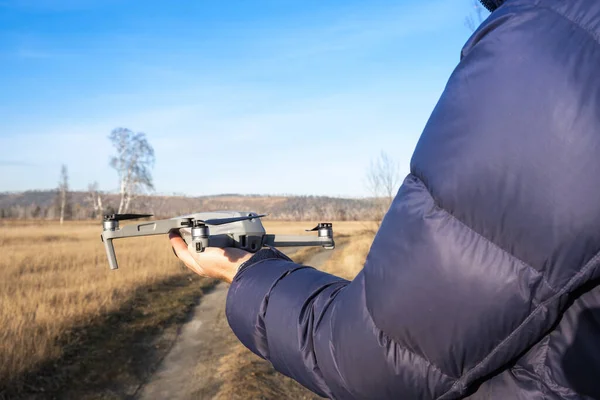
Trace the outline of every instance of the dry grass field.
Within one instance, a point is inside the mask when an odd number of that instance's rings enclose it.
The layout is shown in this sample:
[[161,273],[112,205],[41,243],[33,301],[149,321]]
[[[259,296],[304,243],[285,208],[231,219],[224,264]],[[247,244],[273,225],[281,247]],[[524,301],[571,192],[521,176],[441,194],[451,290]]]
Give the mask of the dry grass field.
[[[0,363],[0,398],[29,397],[98,398],[85,393],[96,386],[104,388],[102,398],[119,397],[110,395],[111,391],[133,395],[141,383],[148,377],[172,344],[163,332],[172,330],[171,338],[202,294],[214,285],[213,281],[199,278],[183,269],[172,253],[167,239],[163,236],[116,241],[115,245],[120,265],[119,271],[109,271],[101,241],[99,223],[67,223],[62,226],[55,223],[0,222]],[[353,241],[352,246],[341,246],[325,266],[332,272],[350,278],[360,270],[373,236],[361,236],[338,241]],[[309,222],[277,222],[265,222],[269,230],[279,233],[294,233],[314,225]],[[365,229],[365,224],[360,222],[341,222],[334,225],[337,234],[349,235]]]
[[[44,392],[60,393],[68,382],[70,390],[90,384],[134,385],[150,371],[134,371],[142,360],[134,358],[152,350],[140,345],[134,352],[128,350],[147,335],[183,320],[188,310],[211,282],[197,278],[183,269],[172,253],[166,237],[141,238],[114,242],[122,269],[111,271],[107,268],[106,256],[99,236],[100,228],[98,223],[73,223],[60,226],[54,223],[37,224],[18,222],[8,222],[0,225],[0,325],[0,397],[10,398],[23,394],[44,396]],[[103,370],[94,371],[97,365]]]

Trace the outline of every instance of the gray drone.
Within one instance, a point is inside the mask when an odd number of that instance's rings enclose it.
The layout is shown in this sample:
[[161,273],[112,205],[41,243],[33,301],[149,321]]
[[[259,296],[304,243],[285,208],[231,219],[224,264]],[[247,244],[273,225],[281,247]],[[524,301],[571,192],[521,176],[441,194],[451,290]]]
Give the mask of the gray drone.
[[333,249],[334,245],[332,223],[320,223],[314,228],[306,232],[317,232],[317,235],[283,235],[267,234],[259,218],[266,216],[250,212],[219,211],[213,212],[196,213],[163,220],[146,221],[119,227],[119,221],[151,217],[151,214],[114,214],[105,216],[103,222],[103,231],[101,237],[107,253],[110,269],[119,269],[112,240],[120,238],[167,234],[172,231],[178,230],[187,245],[197,252],[202,252],[208,247],[236,247],[253,253],[266,246],[278,247],[321,246],[327,249]]

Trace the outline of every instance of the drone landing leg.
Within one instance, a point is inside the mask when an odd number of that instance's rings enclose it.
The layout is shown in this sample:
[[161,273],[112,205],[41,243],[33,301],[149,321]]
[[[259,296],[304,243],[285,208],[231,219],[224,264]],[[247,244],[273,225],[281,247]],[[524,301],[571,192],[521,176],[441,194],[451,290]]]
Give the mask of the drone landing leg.
[[109,263],[110,270],[114,270],[118,269],[118,265],[114,248],[113,243],[113,239],[108,239],[108,238],[103,240],[107,255]]

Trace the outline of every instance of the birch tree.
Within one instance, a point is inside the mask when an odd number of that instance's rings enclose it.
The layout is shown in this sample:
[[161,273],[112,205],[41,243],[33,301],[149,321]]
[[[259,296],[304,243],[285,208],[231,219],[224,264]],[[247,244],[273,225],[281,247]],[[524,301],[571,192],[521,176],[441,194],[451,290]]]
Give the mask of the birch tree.
[[148,143],[145,133],[137,133],[125,128],[116,128],[110,133],[109,137],[116,151],[116,155],[111,158],[110,165],[117,171],[119,179],[120,202],[117,213],[126,213],[129,209],[132,200],[136,195],[153,189],[153,183],[151,171],[155,160],[153,147]]
[[60,224],[62,225],[64,221],[65,216],[65,212],[67,205],[67,200],[69,188],[68,181],[68,173],[67,166],[63,164],[61,167],[61,171],[60,176],[58,188],[59,194],[60,219]]
[[88,185],[89,200],[92,205],[93,211],[93,218],[98,218],[96,217],[103,215],[102,195],[99,190],[97,181],[92,183]]

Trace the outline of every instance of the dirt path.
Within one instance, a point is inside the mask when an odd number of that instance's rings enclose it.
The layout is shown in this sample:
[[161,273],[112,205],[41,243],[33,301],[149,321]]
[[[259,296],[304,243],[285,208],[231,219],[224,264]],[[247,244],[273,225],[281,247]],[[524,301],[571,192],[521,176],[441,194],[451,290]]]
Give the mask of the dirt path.
[[[138,398],[144,400],[167,399],[243,399],[250,398],[273,399],[277,398],[318,399],[314,395],[290,379],[276,373],[268,363],[255,356],[242,346],[229,328],[225,314],[225,305],[228,285],[219,284],[209,293],[203,296],[201,302],[194,310],[192,319],[183,326],[175,344],[158,369],[147,383],[140,389]],[[320,250],[304,263],[318,268],[327,260],[332,252]]]

